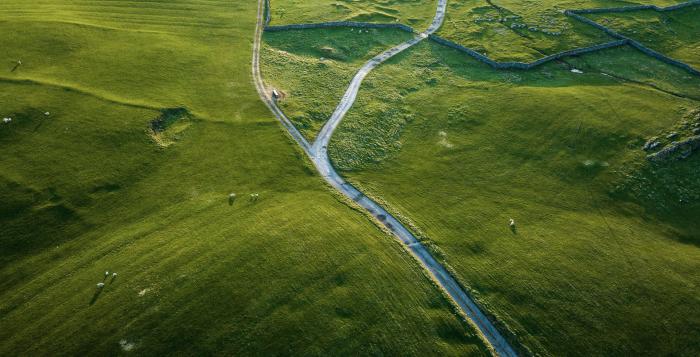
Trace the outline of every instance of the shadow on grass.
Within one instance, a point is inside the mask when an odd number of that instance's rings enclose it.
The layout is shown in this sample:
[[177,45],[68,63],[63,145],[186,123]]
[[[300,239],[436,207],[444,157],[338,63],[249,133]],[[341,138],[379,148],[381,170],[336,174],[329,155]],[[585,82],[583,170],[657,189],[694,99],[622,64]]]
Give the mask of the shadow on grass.
[[97,289],[92,297],[91,301],[90,301],[89,305],[93,305],[97,300],[101,294],[103,290],[102,288],[97,288]]
[[38,124],[37,124],[33,130],[34,132],[38,131],[39,128],[43,125],[44,121],[45,120],[40,120]]

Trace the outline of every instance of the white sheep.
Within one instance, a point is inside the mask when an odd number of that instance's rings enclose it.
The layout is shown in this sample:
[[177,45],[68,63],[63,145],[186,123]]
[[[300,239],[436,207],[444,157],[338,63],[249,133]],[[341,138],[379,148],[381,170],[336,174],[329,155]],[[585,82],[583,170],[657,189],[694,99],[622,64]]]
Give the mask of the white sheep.
[[512,228],[516,227],[515,226],[515,222],[513,218],[510,218],[509,221],[509,226]]
[[117,273],[115,271],[112,275],[113,278],[116,278],[117,277]]
[[105,271],[105,277],[109,276],[109,271]]
[[44,113],[45,116],[49,116],[50,115],[50,111],[49,113],[48,111]]
[[8,123],[12,121],[12,118],[6,117],[7,118],[3,118],[3,122],[6,123]]
[[97,283],[97,287],[98,289],[102,289],[105,285],[104,283]]

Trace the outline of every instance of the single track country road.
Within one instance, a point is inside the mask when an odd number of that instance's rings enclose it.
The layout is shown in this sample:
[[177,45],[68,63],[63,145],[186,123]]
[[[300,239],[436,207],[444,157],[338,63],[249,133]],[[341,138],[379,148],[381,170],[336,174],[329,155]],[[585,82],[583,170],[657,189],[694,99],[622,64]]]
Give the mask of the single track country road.
[[494,353],[499,356],[517,356],[516,352],[476,304],[445,268],[436,260],[419,240],[402,224],[380,205],[369,198],[342,178],[333,167],[328,156],[327,147],[333,133],[353,104],[363,80],[371,71],[385,61],[420,42],[436,31],[442,24],[445,15],[447,0],[439,0],[435,17],[429,28],[412,39],[383,52],[366,62],[354,77],[336,109],[317,137],[315,142],[311,145],[277,106],[270,93],[266,88],[262,79],[259,65],[261,41],[265,23],[265,0],[258,0],[257,22],[254,41],[252,67],[255,86],[262,100],[313,162],[317,170],[328,183],[344,195],[351,199],[377,219],[395,236],[426,270],[434,281],[442,288],[459,308],[464,315],[478,330]]

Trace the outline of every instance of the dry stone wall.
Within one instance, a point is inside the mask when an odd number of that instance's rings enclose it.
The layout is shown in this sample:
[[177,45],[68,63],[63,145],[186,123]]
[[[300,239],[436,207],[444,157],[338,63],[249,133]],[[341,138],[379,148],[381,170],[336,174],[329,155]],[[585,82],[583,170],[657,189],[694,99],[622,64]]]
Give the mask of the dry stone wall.
[[531,69],[549,62],[570,56],[574,56],[610,48],[622,46],[628,44],[628,40],[624,39],[596,45],[588,47],[574,49],[547,56],[533,62],[528,63],[518,62],[497,62],[492,60],[486,56],[471,49],[458,44],[435,35],[431,35],[430,39],[439,44],[456,49],[467,54],[472,57],[496,69],[521,69],[526,70]]
[[577,10],[570,10],[568,11],[580,14],[613,13],[617,13],[637,11],[644,10],[654,10],[660,12],[674,11],[679,9],[697,5],[700,5],[700,0],[693,0],[666,7],[659,7],[655,5],[643,5],[608,8],[585,9]]
[[660,7],[653,5],[646,5],[630,6],[614,8],[585,9],[581,10],[566,10],[565,14],[587,24],[603,31],[614,38],[627,41],[626,43],[645,54],[666,63],[683,69],[695,75],[700,76],[700,70],[697,69],[681,61],[672,58],[651,49],[639,42],[630,38],[626,37],[611,29],[581,15],[582,14],[619,13],[646,10],[652,10],[660,12],[666,12],[694,6],[700,5],[700,0],[694,0],[666,7]]
[[[700,76],[700,71],[685,63],[648,48],[639,42],[625,36],[582,15],[583,14],[614,13],[628,12],[644,10],[652,10],[664,12],[700,5],[700,0],[690,1],[666,7],[658,7],[654,5],[641,5],[612,8],[584,9],[580,10],[566,10],[563,14],[603,31],[617,40],[592,46],[577,48],[547,56],[529,63],[517,62],[497,62],[478,52],[433,34],[429,35],[429,39],[437,43],[460,51],[496,69],[518,69],[527,70],[564,57],[575,56],[621,46],[629,45],[647,55],[666,63],[683,69],[695,75]],[[269,26],[271,15],[270,0],[266,0],[266,11],[265,30],[270,32],[292,30],[342,27],[367,28],[388,28],[399,29],[411,33],[417,33],[412,27],[403,24],[389,23],[376,23],[345,21],[296,24]]]

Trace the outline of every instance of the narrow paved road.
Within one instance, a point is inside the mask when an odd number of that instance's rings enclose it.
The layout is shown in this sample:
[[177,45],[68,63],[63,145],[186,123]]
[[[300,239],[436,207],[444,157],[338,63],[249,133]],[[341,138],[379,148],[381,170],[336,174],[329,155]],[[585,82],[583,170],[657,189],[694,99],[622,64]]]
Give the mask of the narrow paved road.
[[352,107],[362,82],[368,73],[383,62],[425,39],[442,25],[448,0],[439,0],[436,14],[429,28],[415,37],[374,57],[364,64],[354,77],[336,109],[317,137],[316,141],[311,146],[276,105],[269,92],[264,86],[259,66],[259,53],[264,25],[264,0],[259,0],[257,22],[254,44],[253,65],[254,82],[261,98],[290,134],[309,156],[320,174],[334,187],[366,210],[392,232],[395,236],[429,273],[441,288],[445,290],[466,316],[479,330],[496,354],[500,356],[518,356],[491,322],[448,272],[430,253],[409,230],[383,208],[343,179],[334,169],[329,159],[327,147],[333,133],[348,111]]

